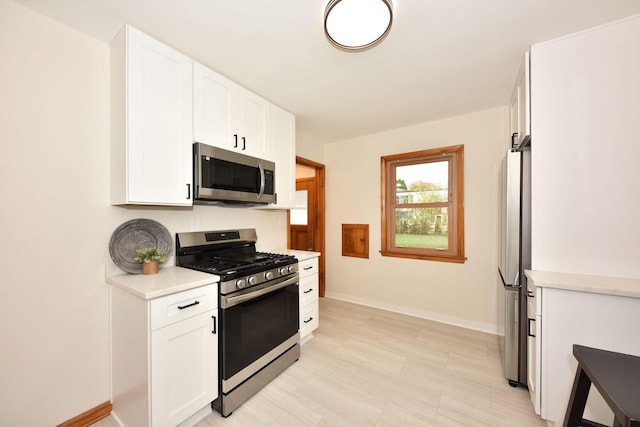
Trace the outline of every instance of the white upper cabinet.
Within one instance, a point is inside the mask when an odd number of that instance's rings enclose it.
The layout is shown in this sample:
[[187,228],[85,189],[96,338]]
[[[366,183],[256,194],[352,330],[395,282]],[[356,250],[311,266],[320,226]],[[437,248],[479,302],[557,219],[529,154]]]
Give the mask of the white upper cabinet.
[[111,44],[111,108],[112,118],[111,153],[111,204],[168,205],[187,206],[192,205],[191,191],[192,171],[192,61],[187,57],[130,26],[125,26]]
[[235,99],[237,103],[238,131],[238,148],[244,153],[256,157],[270,159],[270,154],[269,125],[270,103],[257,95],[239,86]]
[[276,165],[276,183],[277,203],[269,205],[266,208],[279,209],[289,209],[294,207],[295,191],[295,116],[288,112],[272,104],[270,109],[271,149],[271,153],[270,160],[274,161]]
[[233,131],[235,126],[234,120],[232,97],[236,84],[230,80],[194,61],[193,67],[194,137],[193,141],[228,149],[234,148],[233,137]]
[[111,42],[111,203],[115,205],[150,205],[191,206],[193,170],[192,147],[194,141],[276,162],[276,180],[278,203],[270,207],[286,209],[292,206],[295,189],[295,117],[261,97],[134,28],[126,25]]
[[269,158],[270,154],[269,133],[269,102],[201,64],[194,63],[193,77],[194,101],[194,120],[193,125],[194,141],[260,158]]
[[525,140],[529,138],[531,133],[530,115],[530,68],[529,53],[527,52],[521,65],[513,91],[510,103],[511,119],[511,124],[512,142],[517,146],[521,145]]
[[[640,115],[640,85],[638,79],[640,64],[640,16],[634,16],[559,39],[532,46],[532,207],[532,267],[538,270],[572,272],[601,276],[640,277],[639,248],[637,237],[640,233],[640,199],[638,193],[640,146],[638,142],[638,119]],[[602,206],[608,214],[605,221],[597,211]]]

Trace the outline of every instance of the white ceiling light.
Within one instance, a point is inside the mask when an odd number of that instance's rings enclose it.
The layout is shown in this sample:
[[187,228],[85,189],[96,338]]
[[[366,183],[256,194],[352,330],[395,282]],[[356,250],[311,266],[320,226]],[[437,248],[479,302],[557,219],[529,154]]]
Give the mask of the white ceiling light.
[[339,48],[351,51],[367,49],[381,42],[386,36],[390,30],[393,18],[393,9],[391,0],[330,0],[326,7],[324,21],[324,31],[329,41]]

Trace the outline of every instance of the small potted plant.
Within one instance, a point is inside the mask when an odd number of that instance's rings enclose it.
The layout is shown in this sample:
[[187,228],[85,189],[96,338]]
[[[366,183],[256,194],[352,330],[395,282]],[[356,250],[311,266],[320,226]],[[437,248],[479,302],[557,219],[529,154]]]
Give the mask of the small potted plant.
[[136,250],[137,256],[133,259],[136,261],[142,263],[143,274],[147,275],[154,274],[158,273],[158,263],[163,263],[167,260],[167,255],[165,252],[161,251],[154,247],[145,248]]

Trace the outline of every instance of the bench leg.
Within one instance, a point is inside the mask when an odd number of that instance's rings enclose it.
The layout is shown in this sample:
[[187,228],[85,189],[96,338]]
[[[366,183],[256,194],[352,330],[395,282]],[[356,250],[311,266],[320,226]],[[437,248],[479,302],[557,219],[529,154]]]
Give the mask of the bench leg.
[[564,420],[563,427],[580,427],[590,388],[591,382],[584,370],[578,365],[569,401]]

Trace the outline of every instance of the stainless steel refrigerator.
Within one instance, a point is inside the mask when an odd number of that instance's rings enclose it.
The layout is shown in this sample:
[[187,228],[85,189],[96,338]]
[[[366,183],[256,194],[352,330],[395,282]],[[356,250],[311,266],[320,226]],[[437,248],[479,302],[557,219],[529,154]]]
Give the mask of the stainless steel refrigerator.
[[511,386],[527,385],[527,323],[526,278],[523,271],[531,268],[531,152],[528,144],[523,148],[508,150],[501,164],[500,193],[500,216],[498,300],[498,334],[505,376]]

